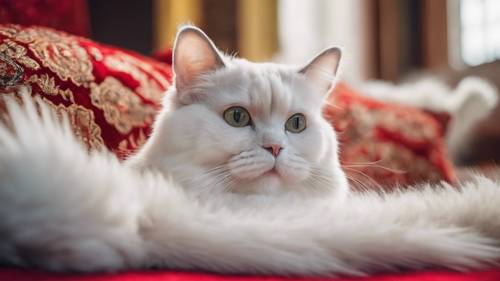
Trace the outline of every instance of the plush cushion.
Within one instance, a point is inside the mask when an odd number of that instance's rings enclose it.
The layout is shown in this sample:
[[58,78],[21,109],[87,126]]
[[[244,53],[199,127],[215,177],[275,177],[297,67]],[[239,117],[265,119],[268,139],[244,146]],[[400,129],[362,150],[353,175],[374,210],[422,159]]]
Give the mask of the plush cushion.
[[4,84],[0,89],[0,93],[9,94],[15,90],[12,86],[22,84],[31,86],[33,94],[41,96],[51,107],[60,112],[67,112],[70,118],[71,124],[79,138],[90,148],[97,149],[104,146],[122,157],[137,149],[146,140],[156,113],[160,110],[160,100],[164,92],[170,84],[171,76],[170,66],[134,53],[99,44],[85,38],[73,36],[63,32],[58,32],[48,28],[36,27],[23,28],[17,25],[0,25],[0,70],[5,74],[0,74],[0,83]]
[[360,189],[365,189],[370,186],[379,185],[385,188],[400,186],[422,182],[437,182],[443,180],[453,183],[456,179],[452,165],[447,155],[444,136],[445,131],[446,117],[440,115],[430,114],[415,108],[395,104],[383,103],[359,94],[343,83],[339,83],[329,98],[330,105],[325,108],[325,115],[333,124],[338,133],[341,151],[340,156],[343,165],[354,186]]

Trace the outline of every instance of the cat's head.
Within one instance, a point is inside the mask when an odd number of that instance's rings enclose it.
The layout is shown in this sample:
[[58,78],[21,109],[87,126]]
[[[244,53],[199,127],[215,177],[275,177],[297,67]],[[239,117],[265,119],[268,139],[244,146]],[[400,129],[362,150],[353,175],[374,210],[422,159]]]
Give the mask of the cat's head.
[[173,52],[174,85],[167,94],[165,109],[158,118],[151,139],[139,155],[140,160],[172,175],[190,188],[204,190],[222,190],[235,192],[256,193],[289,190],[317,190],[345,184],[345,179],[338,162],[336,137],[331,125],[322,117],[322,107],[336,75],[341,55],[339,48],[331,48],[324,51],[302,67],[291,67],[268,63],[252,63],[245,60],[224,56],[204,33],[195,27],[182,27],[177,36]]

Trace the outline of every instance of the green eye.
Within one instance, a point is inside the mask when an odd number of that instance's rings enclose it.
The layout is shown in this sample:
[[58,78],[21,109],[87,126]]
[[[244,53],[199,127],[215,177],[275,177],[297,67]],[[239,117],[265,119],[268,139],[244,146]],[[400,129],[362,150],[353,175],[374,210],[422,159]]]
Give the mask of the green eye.
[[297,113],[293,115],[286,121],[285,125],[285,129],[290,132],[295,133],[299,133],[303,131],[306,127],[306,119],[304,115],[300,113]]
[[236,106],[235,107],[231,107],[224,111],[223,116],[225,121],[230,125],[234,127],[244,127],[248,125],[249,125],[251,120],[250,115],[247,110],[242,107]]

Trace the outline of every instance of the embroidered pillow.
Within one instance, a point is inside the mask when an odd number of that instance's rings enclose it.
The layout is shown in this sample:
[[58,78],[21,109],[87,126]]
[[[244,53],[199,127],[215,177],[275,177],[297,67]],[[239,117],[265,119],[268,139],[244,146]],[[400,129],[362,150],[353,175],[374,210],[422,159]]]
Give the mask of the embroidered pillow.
[[370,98],[360,95],[343,83],[339,83],[329,98],[330,105],[325,110],[325,116],[330,119],[338,133],[340,144],[340,155],[341,161],[354,186],[364,190],[367,186],[380,185],[386,189],[398,185],[406,185],[421,182],[435,182],[443,180],[453,183],[457,180],[452,165],[447,155],[444,136],[445,130],[444,123],[433,115],[412,107],[380,102]]
[[90,148],[97,149],[104,146],[122,157],[137,149],[146,139],[150,131],[150,127],[158,110],[163,93],[170,84],[171,75],[170,66],[134,53],[96,43],[88,39],[42,27],[23,27],[16,25],[0,25],[0,94],[12,94],[13,90],[12,86],[23,84],[31,86],[33,95],[38,95],[58,112],[67,112],[70,118],[71,124],[79,138]]

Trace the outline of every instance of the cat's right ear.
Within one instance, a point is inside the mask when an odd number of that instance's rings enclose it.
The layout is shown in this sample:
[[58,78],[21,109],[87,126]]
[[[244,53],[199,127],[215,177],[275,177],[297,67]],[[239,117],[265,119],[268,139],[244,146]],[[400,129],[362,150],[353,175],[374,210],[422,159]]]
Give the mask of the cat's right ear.
[[334,85],[341,58],[341,49],[337,47],[333,47],[325,50],[318,55],[309,62],[306,66],[302,68],[299,72],[304,75],[315,85],[317,85],[322,94],[327,94]]
[[199,79],[201,75],[214,71],[220,68],[224,67],[224,62],[219,52],[213,43],[203,31],[193,26],[183,26],[178,32],[175,41],[173,51],[173,67],[175,86],[178,92],[182,93],[185,89],[190,87]]

